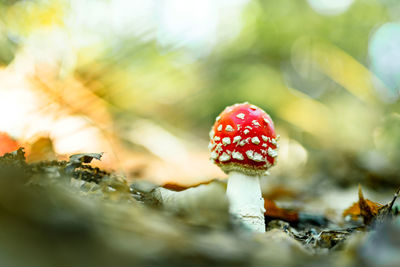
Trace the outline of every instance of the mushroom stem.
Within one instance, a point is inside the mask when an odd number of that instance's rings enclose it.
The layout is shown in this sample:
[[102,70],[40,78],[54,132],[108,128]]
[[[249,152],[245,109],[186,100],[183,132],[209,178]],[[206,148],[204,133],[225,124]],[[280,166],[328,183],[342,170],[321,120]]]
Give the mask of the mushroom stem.
[[251,176],[238,172],[234,171],[230,172],[227,187],[227,196],[230,203],[230,213],[237,217],[248,228],[256,232],[265,232],[264,205],[264,201],[262,197],[259,179],[259,176]]

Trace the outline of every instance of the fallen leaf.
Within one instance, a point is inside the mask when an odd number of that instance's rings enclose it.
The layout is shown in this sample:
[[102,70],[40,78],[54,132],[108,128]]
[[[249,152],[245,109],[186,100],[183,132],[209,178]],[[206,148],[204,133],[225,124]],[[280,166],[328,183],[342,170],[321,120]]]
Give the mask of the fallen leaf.
[[18,149],[19,147],[19,146],[18,142],[11,138],[7,133],[1,132],[0,133],[0,156],[3,156],[4,154],[12,152]]
[[197,187],[201,185],[206,185],[218,180],[214,179],[209,181],[193,184],[189,185],[185,185],[174,182],[168,182],[162,185],[163,188],[168,189],[173,191],[177,191],[177,192],[185,190],[190,188]]
[[295,223],[299,221],[299,216],[298,212],[286,210],[286,209],[279,208],[273,200],[268,199],[264,199],[264,207],[266,211],[265,211],[264,215],[268,217],[268,219],[277,219],[289,222]]
[[355,203],[343,212],[342,217],[350,216],[352,220],[357,220],[357,218],[362,217],[365,225],[369,225],[377,219],[384,220],[392,215],[392,208],[394,203],[398,196],[400,189],[396,192],[393,199],[388,204],[384,205],[364,198],[362,190],[359,184],[358,197],[359,195],[359,201]]
[[53,144],[52,140],[48,137],[41,137],[34,141],[30,147],[30,149],[27,154],[27,162],[49,161],[57,159],[56,158],[56,153],[55,153]]
[[387,204],[380,209],[376,219],[378,221],[382,221],[393,218],[393,215],[397,215],[398,210],[392,210],[394,203],[399,195],[400,191],[400,188],[399,188],[394,195],[393,199]]
[[168,189],[174,191],[179,191],[177,192],[185,190],[189,188],[190,187],[182,185],[175,183],[164,183],[166,184],[162,185],[163,188]]
[[71,163],[77,164],[84,163],[89,163],[94,159],[100,160],[103,154],[104,153],[84,153],[80,154],[75,154],[70,156],[69,161]]
[[82,166],[83,163],[89,163],[94,159],[101,160],[103,153],[84,153],[80,154],[75,154],[70,156],[69,161],[66,167],[67,174],[73,172],[74,169],[79,167]]
[[327,230],[321,231],[315,239],[313,243],[314,246],[321,248],[328,248],[330,249],[339,244],[344,242],[350,235],[351,231],[344,229],[342,230]]

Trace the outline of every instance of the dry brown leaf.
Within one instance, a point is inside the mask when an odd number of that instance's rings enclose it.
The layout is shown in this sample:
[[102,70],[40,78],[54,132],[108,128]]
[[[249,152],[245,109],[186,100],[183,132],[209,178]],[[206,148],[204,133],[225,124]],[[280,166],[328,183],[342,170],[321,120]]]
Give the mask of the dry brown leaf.
[[178,192],[181,191],[191,188],[212,183],[212,182],[217,181],[214,179],[209,181],[194,184],[188,185],[178,184],[180,183],[174,182],[168,182],[162,185],[163,188]]
[[0,132],[0,156],[2,156],[6,153],[9,153],[18,149],[19,148],[19,144],[6,133],[2,132]]
[[299,221],[299,216],[298,212],[286,210],[286,209],[279,208],[273,200],[268,199],[264,199],[264,207],[266,211],[265,211],[264,215],[268,217],[270,219],[277,219],[289,222],[295,223]]
[[371,217],[375,217],[378,213],[379,210],[383,205],[379,203],[364,198],[361,187],[360,185],[358,191],[359,201],[355,203],[350,207],[343,212],[343,217],[350,215],[352,218],[356,220],[358,216],[366,217],[364,216]]
[[379,211],[383,206],[382,204],[375,202],[372,201],[364,198],[362,190],[360,184],[359,186],[358,193],[359,201],[355,203],[343,212],[343,217],[350,216],[352,220],[357,220],[357,218],[362,217],[366,225],[370,224],[377,215],[378,215]]
[[343,217],[350,216],[352,220],[357,220],[357,218],[362,217],[365,225],[369,225],[377,219],[382,219],[382,220],[386,218],[392,214],[392,207],[394,203],[397,198],[400,189],[396,192],[393,199],[388,204],[384,205],[364,198],[361,187],[359,184],[358,197],[359,195],[359,201],[355,203],[350,207],[343,212]]
[[38,139],[33,142],[30,146],[30,148],[27,152],[27,162],[49,161],[57,159],[56,158],[56,153],[55,153],[52,140],[48,137],[39,137]]
[[166,189],[168,189],[174,191],[179,191],[177,192],[185,190],[189,188],[188,186],[184,186],[176,183],[167,183],[162,186],[162,187]]

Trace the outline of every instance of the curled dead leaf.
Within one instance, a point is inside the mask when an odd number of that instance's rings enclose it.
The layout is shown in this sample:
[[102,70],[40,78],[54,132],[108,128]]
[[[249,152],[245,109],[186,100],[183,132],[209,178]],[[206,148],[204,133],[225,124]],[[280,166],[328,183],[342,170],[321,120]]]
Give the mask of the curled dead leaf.
[[203,182],[189,185],[184,185],[177,182],[168,182],[162,185],[163,188],[179,192],[190,188],[197,187],[201,185],[205,185],[209,184],[213,182],[218,182],[218,180],[214,179],[212,180]]
[[293,223],[297,223],[299,220],[299,216],[298,212],[294,211],[290,211],[285,209],[279,208],[273,200],[268,199],[264,199],[264,206],[265,210],[266,210],[264,214],[268,219],[272,220],[277,219]]
[[11,138],[7,133],[1,132],[0,133],[0,156],[2,156],[6,153],[9,153],[14,151],[18,149],[19,147],[19,146],[18,142]]
[[27,162],[52,161],[51,160],[56,160],[56,154],[54,149],[53,142],[50,137],[46,137],[44,136],[37,139],[31,144],[29,148],[30,148],[27,154]]
[[396,192],[393,199],[388,204],[384,205],[364,198],[362,190],[360,184],[359,186],[358,193],[359,201],[355,203],[343,212],[342,217],[350,216],[351,220],[356,220],[360,217],[363,218],[364,225],[369,225],[378,219],[383,220],[391,216],[392,214],[392,208],[394,203],[398,196],[400,189]]

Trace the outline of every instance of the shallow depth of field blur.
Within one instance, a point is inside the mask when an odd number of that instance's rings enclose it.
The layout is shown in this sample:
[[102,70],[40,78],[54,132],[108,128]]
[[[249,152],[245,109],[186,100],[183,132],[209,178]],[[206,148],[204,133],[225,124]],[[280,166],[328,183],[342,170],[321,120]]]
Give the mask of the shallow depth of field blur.
[[[385,189],[394,190],[400,183],[400,108],[399,101],[400,77],[400,2],[395,0],[282,0],[278,1],[246,0],[204,0],[200,1],[178,0],[99,0],[95,1],[67,0],[39,0],[33,1],[1,0],[0,8],[0,131],[8,133],[27,149],[28,160],[61,159],[78,152],[105,152],[100,167],[121,173],[130,180],[146,179],[158,184],[171,183],[189,185],[227,176],[209,161],[208,134],[216,116],[228,105],[246,101],[259,106],[270,114],[281,137],[278,164],[263,182],[293,188],[321,188],[327,192],[332,185],[347,189],[359,184],[379,191]],[[53,153],[36,153],[37,149],[47,150]]]

